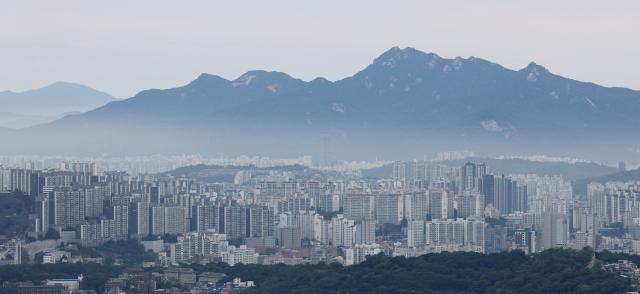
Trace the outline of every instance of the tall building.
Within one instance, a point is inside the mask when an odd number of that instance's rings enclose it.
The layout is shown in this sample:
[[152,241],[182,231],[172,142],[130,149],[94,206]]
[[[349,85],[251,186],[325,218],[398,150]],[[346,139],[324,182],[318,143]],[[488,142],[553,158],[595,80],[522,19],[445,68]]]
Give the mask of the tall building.
[[427,165],[425,161],[420,161],[414,160],[412,163],[412,170],[411,177],[413,180],[415,182],[427,180]]
[[22,262],[22,257],[23,259],[22,252],[22,244],[20,241],[16,241],[14,245],[14,251],[13,260],[13,264],[18,265],[20,265]]
[[460,195],[456,196],[456,207],[457,217],[463,218],[467,218],[473,216],[479,216],[483,215],[484,211],[482,196],[479,192],[472,191],[466,190]]
[[422,191],[420,192],[416,192],[405,195],[404,200],[404,210],[403,208],[405,218],[409,220],[425,220],[429,212],[429,191]]
[[223,218],[225,223],[221,226],[224,228],[224,233],[232,240],[237,240],[246,237],[247,233],[247,210],[242,206],[233,204],[235,205],[224,206],[223,210],[224,214]]
[[248,237],[257,237],[261,238],[274,236],[274,215],[273,208],[265,206],[251,206],[247,208],[248,212],[249,219],[248,224],[249,231],[247,234]]
[[363,220],[357,223],[355,227],[354,238],[354,244],[374,244],[376,240],[375,229],[376,231],[376,220],[371,219],[369,220]]
[[401,161],[395,161],[393,164],[392,169],[393,167],[393,172],[392,176],[394,181],[404,183],[406,179],[406,169],[405,162]]
[[462,180],[461,186],[462,190],[472,190],[477,189],[479,184],[479,180],[486,175],[486,166],[484,163],[478,164],[468,162],[462,167],[461,174],[461,182]]
[[317,200],[316,201],[315,206],[318,211],[331,212],[339,210],[339,202],[338,205],[334,205],[334,198],[340,196],[327,193],[322,193],[317,196]]
[[89,176],[93,176],[96,175],[96,167],[95,163],[91,162],[65,162],[61,164],[61,168],[60,169],[64,171],[69,171],[75,173],[85,174]]
[[568,244],[569,230],[568,224],[567,215],[557,212],[545,212],[543,215],[542,242],[542,250],[544,250],[556,247],[563,247]]
[[380,195],[375,195],[375,219],[377,219],[378,223],[383,224],[387,223],[394,224],[398,224],[400,220],[399,202],[402,202],[402,198],[400,194],[384,194]]
[[512,213],[517,211],[524,212],[528,211],[528,194],[526,185],[520,186],[519,187],[517,182],[503,175],[501,176],[488,175],[484,176],[481,184],[483,195],[485,199],[485,205],[491,204],[503,215]]
[[349,194],[343,197],[343,209],[344,217],[348,219],[356,221],[366,219],[370,219],[374,218],[374,213],[375,205],[373,196],[368,194]]
[[445,219],[453,216],[453,201],[449,197],[449,195],[447,191],[440,189],[434,189],[429,191],[429,214],[431,217],[431,219]]
[[113,238],[116,240],[124,240],[128,238],[129,232],[129,216],[128,205],[115,205],[110,208],[111,214],[110,218],[114,221],[115,230],[114,231]]
[[537,252],[536,245],[536,232],[532,230],[527,228],[528,229],[519,229],[514,232],[514,242],[515,248],[523,251],[527,254],[529,254]]
[[128,220],[129,224],[129,234],[134,236],[143,237],[147,236],[151,233],[150,222],[151,204],[148,202],[133,202],[129,204],[129,216]]
[[470,251],[484,253],[485,249],[485,224],[483,220],[469,219],[439,219],[425,222],[425,245],[436,251]]
[[355,222],[352,220],[346,218],[340,214],[331,219],[331,223],[330,232],[331,238],[331,244],[336,247],[343,246],[348,247],[353,245],[354,240],[354,236]]
[[587,197],[589,204],[593,211],[596,223],[602,225],[606,223],[608,218],[607,207],[607,203],[605,193],[605,186],[599,183],[591,183],[587,185]]
[[10,191],[11,174],[11,170],[10,169],[6,169],[1,166],[0,167],[0,191],[2,192],[6,191]]
[[33,171],[25,169],[11,169],[9,173],[9,191],[13,191],[17,190],[22,192],[25,194],[32,195],[31,186],[31,178]]
[[307,211],[311,209],[312,205],[312,199],[307,197],[296,197],[287,199],[278,201],[278,213],[288,212],[292,212]]
[[38,216],[36,222],[39,223],[35,226],[40,229],[35,231],[45,235],[48,230],[50,218],[49,214],[50,212],[50,208],[49,195],[45,194],[41,196],[36,200],[36,212]]
[[186,217],[185,209],[180,206],[157,206],[151,208],[151,231],[152,235],[177,234],[182,234],[186,232],[188,223]]
[[93,247],[101,245],[104,241],[102,228],[103,226],[102,222],[90,221],[91,222],[86,222],[80,225],[80,241],[82,246],[89,247]]
[[228,251],[228,242],[219,237],[224,236],[223,235],[204,233],[196,233],[192,232],[179,237],[175,246],[175,258],[177,262],[183,262],[188,263],[193,262],[195,257],[219,257],[221,252]]
[[73,190],[69,188],[60,188],[53,191],[53,197],[48,198],[54,200],[50,202],[50,218],[53,219],[53,224],[64,228],[75,227],[85,220],[85,197],[84,190]]
[[104,209],[104,202],[106,199],[106,189],[102,186],[96,186],[84,189],[85,197],[85,212],[87,217],[91,217],[96,218],[100,217],[103,213]]
[[462,181],[462,185],[461,185],[463,190],[467,190],[475,188],[477,177],[477,172],[476,165],[470,162],[468,162],[463,166],[462,171],[462,176],[461,174]]
[[151,218],[150,216],[151,221],[150,226],[151,234],[157,236],[165,235],[165,207],[161,206],[153,206],[155,207],[151,207]]
[[481,178],[480,185],[479,189],[483,195],[484,201],[483,207],[485,207],[490,204],[494,205],[495,207],[495,201],[494,197],[495,191],[495,176],[491,174],[487,174],[489,175],[486,175]]
[[319,242],[324,245],[325,244],[329,244],[329,229],[330,225],[329,221],[325,220],[324,219],[322,215],[316,214],[315,214],[313,219],[314,223],[314,237],[313,239]]
[[302,211],[298,213],[291,214],[292,221],[290,225],[294,227],[300,228],[302,238],[305,238],[311,240],[315,238],[315,222],[316,214],[313,212]]
[[295,249],[293,250],[301,249],[302,245],[302,238],[300,228],[294,227],[283,227],[279,229],[279,238],[278,238],[280,246],[287,249]]
[[198,232],[203,232],[209,230],[214,230],[220,233],[220,207],[212,205],[199,205],[193,207],[192,218],[192,225],[191,229]]
[[165,234],[182,234],[186,232],[188,224],[185,208],[178,206],[169,206],[165,208]]
[[408,232],[408,243],[407,241],[409,247],[420,247],[424,246],[425,242],[425,220],[409,220],[408,223],[407,234]]

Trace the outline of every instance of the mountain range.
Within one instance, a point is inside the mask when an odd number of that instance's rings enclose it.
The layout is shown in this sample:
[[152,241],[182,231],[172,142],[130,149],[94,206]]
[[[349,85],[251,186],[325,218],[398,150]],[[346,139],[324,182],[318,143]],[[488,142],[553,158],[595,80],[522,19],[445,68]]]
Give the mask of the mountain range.
[[20,92],[6,91],[0,92],[0,126],[18,128],[50,122],[72,113],[79,113],[88,111],[104,105],[114,100],[114,98],[108,94],[76,83],[57,82],[50,85],[37,89]]
[[594,176],[581,179],[572,182],[574,194],[587,195],[587,184],[596,182],[599,183],[604,184],[608,182],[623,182],[636,181],[640,180],[640,168],[630,170],[622,171],[600,176]]
[[[595,178],[606,177],[619,171],[613,167],[592,162],[578,162],[574,163],[564,162],[550,162],[536,161],[521,159],[504,159],[473,157],[469,157],[462,160],[454,160],[442,161],[442,163],[452,166],[462,166],[468,162],[484,163],[488,168],[488,173],[499,175],[526,174],[534,174],[539,176],[552,175],[561,175],[566,179],[572,181],[582,180],[586,178]],[[388,178],[392,175],[393,169],[393,164],[388,164],[375,168],[362,170],[362,175],[366,177],[375,178]],[[406,166],[410,167],[413,162],[406,162]]]
[[364,69],[349,77],[334,82],[320,77],[307,82],[280,72],[250,71],[231,81],[215,75],[203,74],[185,86],[165,90],[153,89],[143,91],[131,98],[113,102],[79,115],[70,115],[50,123],[18,131],[4,131],[2,135],[13,137],[15,143],[0,145],[0,153],[39,153],[72,154],[107,153],[111,154],[194,153],[225,155],[254,154],[277,156],[309,154],[330,159],[415,158],[441,150],[473,150],[482,155],[517,154],[543,154],[603,160],[615,160],[637,156],[640,136],[634,136],[640,126],[640,92],[624,88],[605,87],[560,76],[533,62],[517,71],[477,57],[449,59],[414,49],[394,47],[382,54]]

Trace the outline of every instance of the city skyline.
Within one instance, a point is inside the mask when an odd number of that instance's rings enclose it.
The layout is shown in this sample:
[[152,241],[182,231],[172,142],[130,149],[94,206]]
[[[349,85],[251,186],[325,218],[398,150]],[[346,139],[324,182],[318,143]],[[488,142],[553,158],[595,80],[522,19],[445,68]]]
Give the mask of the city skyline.
[[[176,170],[157,173],[146,172],[135,175],[108,166],[124,166],[122,162],[102,160],[100,168],[95,162],[42,157],[38,159],[3,157],[0,162],[0,208],[16,210],[0,227],[0,233],[8,236],[0,241],[0,276],[7,279],[6,287],[13,287],[22,293],[83,289],[87,291],[108,292],[126,290],[136,292],[142,288],[163,292],[174,288],[221,293],[255,287],[259,290],[276,286],[261,278],[246,280],[246,276],[236,276],[232,271],[247,265],[261,266],[260,271],[275,265],[333,266],[356,267],[384,257],[411,261],[432,256],[496,256],[519,254],[535,260],[555,252],[592,255],[594,260],[602,259],[600,269],[610,281],[620,276],[620,288],[640,274],[636,264],[622,259],[615,264],[596,256],[613,252],[627,256],[639,254],[640,186],[635,170],[627,171],[625,165],[600,171],[585,168],[589,163],[540,162],[518,167],[504,163],[510,159],[488,159],[487,163],[452,152],[438,155],[442,160],[395,161],[379,167],[360,167],[353,170],[321,170],[305,165],[310,158],[279,160],[259,158],[260,165],[247,165],[253,158],[215,159],[208,165],[196,164],[197,157],[155,158],[130,163],[134,168],[162,160]],[[14,278],[1,267],[45,266],[64,267],[70,263],[80,268],[95,265],[106,267],[126,265],[126,270],[116,270],[108,279],[86,285],[82,276],[65,279]],[[196,265],[211,267],[227,264],[226,270],[204,271]],[[558,174],[570,165],[576,165],[572,174]],[[93,282],[97,275],[87,272],[86,278]],[[462,287],[457,283],[448,283],[441,287]],[[585,180],[579,169],[592,177]],[[388,285],[393,289],[404,286]]]
[[310,1],[116,0],[107,2],[26,0],[3,3],[0,15],[0,163],[0,294],[19,294],[446,293],[640,293],[640,83],[636,72],[640,65],[640,1],[583,0],[518,2],[503,0]]

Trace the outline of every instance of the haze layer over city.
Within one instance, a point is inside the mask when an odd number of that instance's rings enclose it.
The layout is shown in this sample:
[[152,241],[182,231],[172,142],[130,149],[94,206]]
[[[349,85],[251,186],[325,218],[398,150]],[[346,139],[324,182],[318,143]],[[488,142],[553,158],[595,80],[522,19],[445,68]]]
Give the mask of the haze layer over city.
[[640,86],[637,76],[640,46],[640,4],[636,1],[578,1],[517,3],[512,1],[246,1],[235,3],[216,1],[67,1],[45,2],[8,0],[0,11],[0,65],[0,246],[0,292],[25,294],[174,293],[637,293],[640,289]]

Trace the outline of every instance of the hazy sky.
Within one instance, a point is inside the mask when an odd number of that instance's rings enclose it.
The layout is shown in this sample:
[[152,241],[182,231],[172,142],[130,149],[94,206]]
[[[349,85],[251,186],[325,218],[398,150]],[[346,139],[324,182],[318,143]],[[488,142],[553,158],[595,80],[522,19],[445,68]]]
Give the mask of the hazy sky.
[[251,69],[279,70],[306,80],[319,76],[334,80],[351,75],[371,63],[374,58],[392,46],[412,47],[446,57],[481,57],[517,70],[534,61],[561,75],[611,86],[621,86],[640,89],[640,1],[595,1],[591,0],[571,1],[423,1],[328,0],[318,1],[168,1],[158,0],[64,1],[0,0],[0,90],[24,90],[38,87],[57,81],[79,82],[119,97],[129,97],[146,88],[166,88],[183,85],[204,71],[232,79]]

